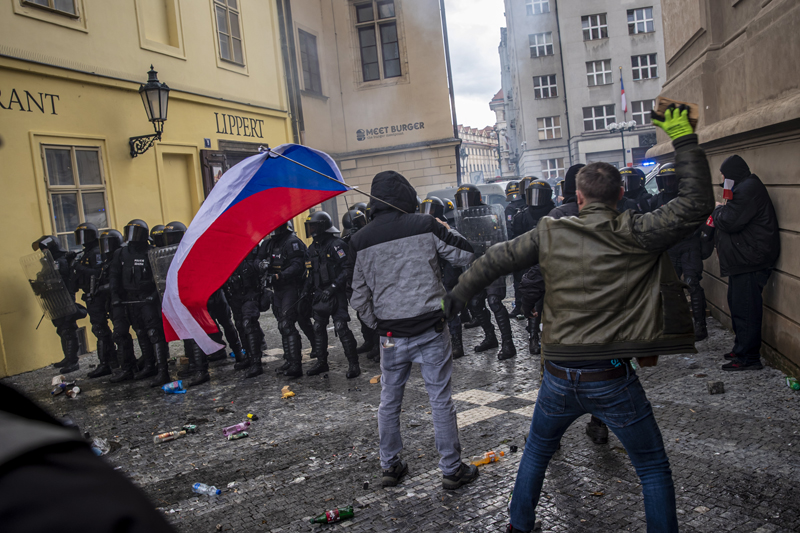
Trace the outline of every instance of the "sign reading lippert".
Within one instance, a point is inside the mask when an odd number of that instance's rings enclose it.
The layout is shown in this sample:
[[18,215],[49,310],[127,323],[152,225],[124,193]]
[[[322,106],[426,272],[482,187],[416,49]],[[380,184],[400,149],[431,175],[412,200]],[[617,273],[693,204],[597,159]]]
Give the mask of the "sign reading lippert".
[[378,127],[367,129],[358,129],[356,132],[357,140],[360,141],[385,138],[388,137],[399,136],[411,131],[424,129],[424,122],[414,122],[395,125]]

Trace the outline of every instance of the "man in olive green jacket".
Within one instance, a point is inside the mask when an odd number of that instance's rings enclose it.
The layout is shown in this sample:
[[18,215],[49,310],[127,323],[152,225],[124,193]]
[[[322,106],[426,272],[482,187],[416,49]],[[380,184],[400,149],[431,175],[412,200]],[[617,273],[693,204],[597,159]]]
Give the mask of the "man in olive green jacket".
[[499,277],[539,263],[547,290],[544,298],[542,352],[545,370],[511,503],[509,532],[525,532],[534,530],[535,510],[547,466],[565,430],[581,415],[591,413],[609,426],[625,447],[642,482],[648,531],[677,531],[674,486],[661,435],[650,405],[630,363],[632,356],[652,359],[663,354],[694,353],[694,329],[682,285],[665,251],[697,229],[713,211],[714,203],[710,172],[704,152],[699,149],[685,110],[670,109],[656,123],[671,136],[676,153],[676,168],[680,181],[678,198],[648,214],[618,213],[614,207],[624,192],[618,170],[607,163],[593,163],[582,169],[577,176],[578,217],[543,218],[535,229],[508,242],[493,246],[460,277],[458,284],[442,303],[448,315],[459,310],[472,296]]

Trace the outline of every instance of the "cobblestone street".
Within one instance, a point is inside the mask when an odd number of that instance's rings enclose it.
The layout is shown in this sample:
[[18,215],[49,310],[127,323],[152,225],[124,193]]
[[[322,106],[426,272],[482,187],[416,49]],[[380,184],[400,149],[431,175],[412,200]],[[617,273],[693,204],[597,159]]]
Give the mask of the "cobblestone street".
[[[368,381],[380,373],[379,366],[362,358],[362,376],[345,380],[346,361],[331,331],[331,370],[327,375],[293,380],[276,377],[272,369],[280,363],[279,337],[272,314],[262,318],[269,344],[264,375],[249,381],[233,369],[232,360],[212,364],[212,382],[190,389],[186,395],[166,395],[137,381],[114,386],[106,378],[87,380],[86,374],[97,361],[94,355],[81,357],[81,370],[73,374],[83,391],[76,399],[50,395],[50,378],[58,373],[51,367],[2,380],[26,393],[58,416],[72,418],[82,430],[109,440],[114,448],[105,458],[142,488],[179,531],[313,531],[319,527],[354,532],[391,531],[503,531],[508,519],[506,509],[539,386],[539,358],[528,355],[524,322],[514,322],[519,354],[515,359],[498,363],[493,353],[473,354],[478,329],[464,332],[470,355],[455,362],[454,389],[464,459],[493,449],[507,453],[499,463],[483,466],[478,481],[455,492],[442,490],[427,396],[417,368],[407,386],[401,422],[410,474],[398,488],[381,489],[376,418],[381,386]],[[724,373],[719,368],[732,343],[732,335],[711,318],[709,339],[698,344],[699,355],[662,357],[658,366],[638,372],[661,427],[674,474],[681,531],[714,532],[723,531],[756,532],[800,531],[800,394],[787,388],[781,372],[769,367],[759,372]],[[645,531],[644,511],[639,481],[619,441],[611,436],[608,445],[594,445],[583,432],[588,415],[571,426],[549,468],[538,512],[546,532]],[[311,526],[308,519],[328,509],[353,503],[356,518],[330,526]],[[243,421],[248,413],[258,414],[246,439],[229,442],[222,435],[221,428]],[[154,445],[151,436],[188,423],[198,424],[198,432],[176,441]],[[194,482],[212,484],[224,490],[218,497],[196,496],[190,489]],[[708,380],[724,381],[725,394],[708,395]],[[281,388],[288,383],[297,396],[281,400]],[[178,343],[171,344],[172,356],[178,355]],[[37,334],[54,335],[50,327]],[[513,444],[521,451],[509,453]]]

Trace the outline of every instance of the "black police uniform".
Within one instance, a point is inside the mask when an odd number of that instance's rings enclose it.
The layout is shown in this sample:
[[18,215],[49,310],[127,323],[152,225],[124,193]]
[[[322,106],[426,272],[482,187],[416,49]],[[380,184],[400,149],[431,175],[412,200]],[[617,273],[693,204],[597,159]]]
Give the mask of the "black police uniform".
[[[211,318],[218,324],[218,331],[210,335],[210,338],[219,344],[224,344],[223,339],[222,331],[224,331],[224,337],[233,354],[241,354],[242,348],[241,340],[232,317],[232,312],[223,290],[219,289],[213,293],[209,299],[207,307]],[[209,361],[219,360],[225,357],[224,350],[221,358],[213,355],[208,357]]]
[[[308,279],[308,287],[314,294],[312,310],[313,315],[317,357],[317,364],[309,371],[307,375],[315,375],[328,370],[327,359],[328,355],[327,350],[328,341],[327,326],[329,319],[333,319],[335,334],[339,337],[350,367],[348,375],[356,371],[360,374],[358,366],[357,341],[348,326],[349,317],[346,289],[352,277],[352,269],[349,257],[349,247],[343,240],[330,233],[322,233],[311,245],[308,250],[311,270]],[[323,294],[326,290],[331,297],[325,302]]]
[[115,252],[110,265],[110,285],[112,306],[122,306],[125,313],[113,313],[114,339],[120,349],[120,365],[123,370],[131,369],[135,364],[133,353],[120,346],[131,326],[136,333],[144,362],[143,368],[134,374],[134,379],[142,379],[152,376],[157,376],[149,385],[158,386],[169,381],[169,375],[167,369],[169,350],[165,339],[159,298],[148,255],[151,246],[146,242],[131,241]]
[[255,247],[237,267],[233,273],[223,286],[226,297],[231,308],[236,326],[246,351],[246,355],[235,354],[237,362],[233,367],[237,370],[248,369],[246,376],[253,377],[262,373],[261,362],[263,331],[259,323],[259,302],[261,295],[260,279],[258,267],[258,247]]
[[261,272],[266,275],[273,292],[272,308],[282,340],[285,363],[275,371],[287,371],[294,361],[300,365],[301,353],[301,338],[295,326],[299,317],[298,307],[305,276],[307,251],[306,244],[291,231],[284,228],[262,244],[258,253]]
[[[514,217],[527,206],[523,197],[509,202],[505,208],[506,227],[509,241],[516,237],[513,226]],[[515,297],[514,307],[512,311],[512,316],[516,316],[521,313],[521,303],[519,293],[519,284],[525,271],[513,272],[513,282]]]
[[[77,312],[72,315],[55,319],[52,322],[61,340],[62,350],[64,354],[64,359],[54,365],[64,374],[73,372],[79,369],[78,353],[79,347],[77,320],[86,316],[86,309],[76,303]],[[71,278],[72,274],[71,261],[73,254],[63,250],[57,245],[46,246],[50,252],[60,276],[65,286],[74,299],[74,288]]]
[[[356,354],[366,353],[368,359],[375,361],[379,361],[380,357],[380,339],[376,330],[368,327],[357,312],[357,318],[360,324],[363,341],[362,345],[357,347]],[[354,234],[358,231],[358,228],[351,228],[342,236],[342,240],[349,246],[350,240]],[[351,293],[350,284],[351,280],[348,280],[347,299],[349,300]]]

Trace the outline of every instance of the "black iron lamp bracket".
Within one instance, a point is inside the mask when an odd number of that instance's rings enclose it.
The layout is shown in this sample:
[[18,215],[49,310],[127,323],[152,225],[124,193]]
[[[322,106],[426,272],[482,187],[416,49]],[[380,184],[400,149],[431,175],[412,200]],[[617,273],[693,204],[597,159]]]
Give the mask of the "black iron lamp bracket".
[[144,154],[148,149],[154,145],[156,141],[160,141],[162,132],[154,133],[156,134],[133,137],[129,139],[131,157],[134,158],[138,155]]

